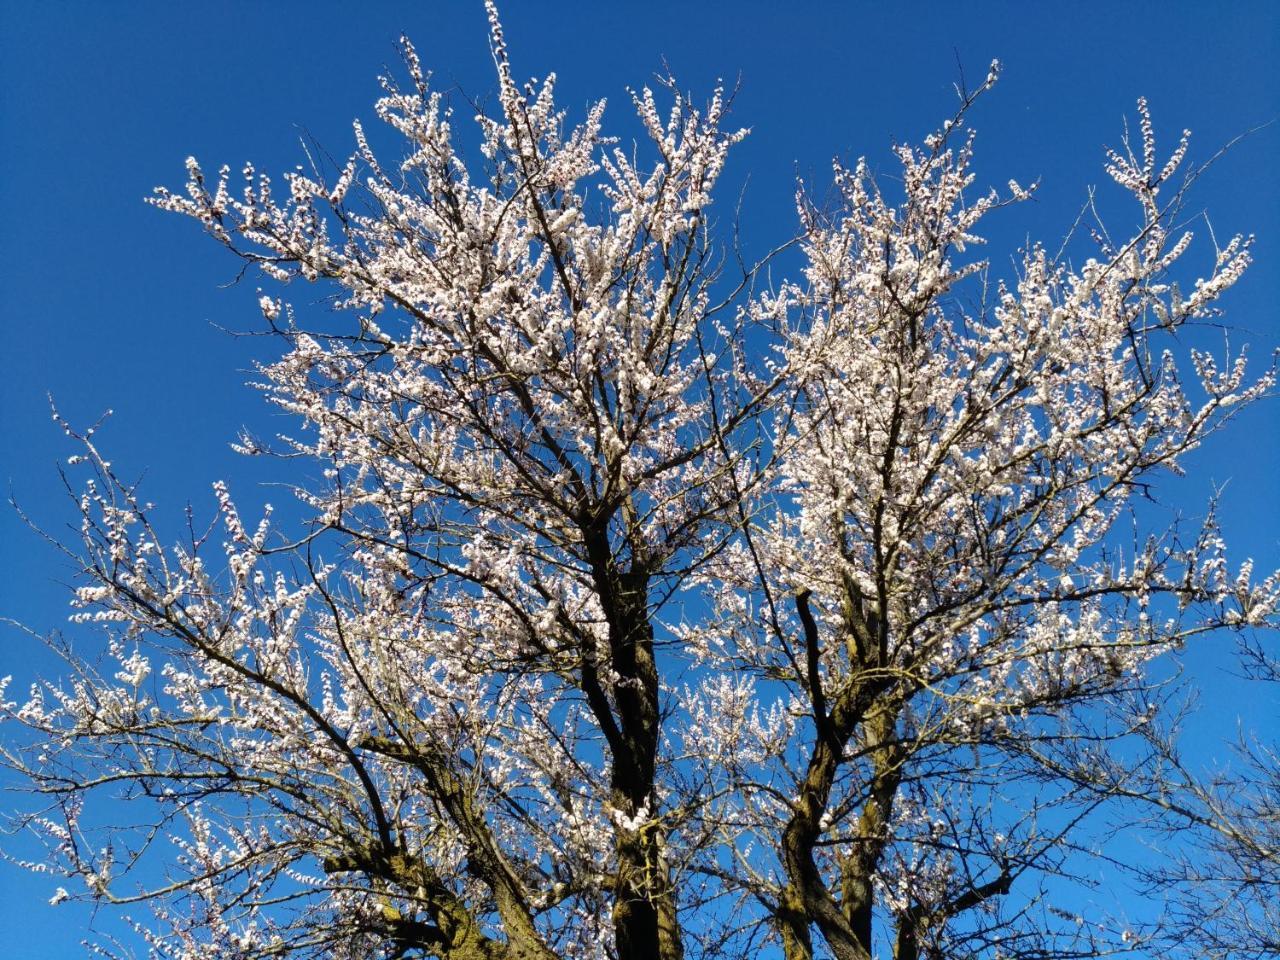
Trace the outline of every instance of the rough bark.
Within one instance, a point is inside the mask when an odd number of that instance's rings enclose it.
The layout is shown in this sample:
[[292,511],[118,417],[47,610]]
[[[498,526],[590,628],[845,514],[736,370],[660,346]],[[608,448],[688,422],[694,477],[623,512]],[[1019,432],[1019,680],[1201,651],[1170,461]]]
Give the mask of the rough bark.
[[[596,527],[586,531],[588,557],[608,625],[610,665],[620,679],[615,686],[616,719],[604,697],[588,698],[604,729],[611,748],[611,802],[620,815],[634,821],[642,809],[652,810],[660,729],[659,680],[648,601],[649,576],[644,570],[619,571],[604,532]],[[634,827],[618,824],[615,833],[616,866],[613,919],[618,960],[682,960],[683,950],[674,890],[662,850],[662,826],[652,817]]]

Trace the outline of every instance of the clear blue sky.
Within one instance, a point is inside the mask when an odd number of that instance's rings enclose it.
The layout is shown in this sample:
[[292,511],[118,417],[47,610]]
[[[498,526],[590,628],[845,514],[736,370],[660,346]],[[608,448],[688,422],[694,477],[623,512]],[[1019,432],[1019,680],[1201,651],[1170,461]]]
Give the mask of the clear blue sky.
[[[299,135],[309,134],[339,157],[351,148],[350,120],[371,120],[377,73],[396,60],[394,40],[407,32],[440,85],[480,96],[493,89],[482,10],[478,2],[111,3],[8,0],[0,33],[0,317],[5,325],[0,360],[0,480],[38,521],[57,531],[72,519],[55,467],[72,452],[49,417],[46,393],[78,424],[115,409],[102,441],[123,474],[147,472],[147,493],[175,522],[187,500],[207,509],[211,480],[227,477],[247,504],[268,498],[263,483],[282,475],[260,460],[242,461],[226,446],[243,423],[274,430],[256,394],[241,387],[252,359],[276,349],[268,340],[232,339],[215,328],[253,329],[257,279],[226,288],[238,266],[187,220],[158,212],[141,202],[155,184],[181,185],[183,157],[194,153],[209,169],[250,160],[274,173],[301,161]],[[733,184],[749,177],[743,231],[759,250],[793,230],[793,177],[824,185],[832,156],[884,158],[890,140],[918,139],[951,112],[959,64],[977,82],[994,56],[1006,64],[1002,82],[977,111],[979,174],[993,183],[1043,181],[1038,200],[1004,216],[1001,239],[1059,239],[1091,185],[1103,183],[1101,145],[1115,143],[1137,96],[1146,95],[1169,147],[1183,126],[1193,129],[1193,156],[1203,160],[1230,138],[1280,116],[1280,6],[1272,2],[1028,3],[782,3],[760,0],[508,3],[503,13],[518,76],[559,72],[561,104],[578,112],[591,99],[607,95],[616,114],[628,111],[624,87],[646,83],[666,59],[685,88],[706,92],[717,77],[742,83],[733,114],[754,133],[730,161]],[[1256,232],[1258,263],[1227,302],[1235,339],[1253,342],[1258,360],[1280,343],[1280,211],[1275,164],[1280,152],[1279,123],[1240,143],[1202,183],[1192,201],[1210,212],[1217,233]],[[1252,410],[1225,439],[1198,453],[1170,496],[1194,512],[1216,484],[1227,482],[1222,514],[1232,548],[1268,569],[1279,565],[1280,400]],[[0,863],[0,954],[37,960],[79,956],[85,910],[44,905],[58,881]],[[67,568],[5,508],[0,511],[0,614],[46,631],[64,623]],[[0,623],[0,676],[13,673],[19,695],[35,674],[56,669],[28,637]],[[1211,650],[1192,659],[1212,695],[1227,684]],[[1215,706],[1214,716],[1229,729],[1235,713]],[[1274,704],[1254,715],[1274,721]],[[289,292],[304,307],[307,290]]]

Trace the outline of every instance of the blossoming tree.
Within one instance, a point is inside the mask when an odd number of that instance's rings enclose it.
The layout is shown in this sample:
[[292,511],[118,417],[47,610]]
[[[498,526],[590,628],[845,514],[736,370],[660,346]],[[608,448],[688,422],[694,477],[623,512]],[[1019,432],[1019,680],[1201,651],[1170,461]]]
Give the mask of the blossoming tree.
[[[26,821],[45,836],[69,896],[156,907],[139,931],[154,956],[641,960],[773,954],[802,958],[1084,956],[1111,950],[1132,934],[1106,922],[1078,922],[1067,893],[1085,819],[1148,783],[1160,751],[1146,749],[1152,661],[1204,631],[1275,624],[1280,583],[1229,563],[1212,521],[1185,535],[1124,536],[1134,500],[1274,380],[1246,377],[1244,359],[1179,349],[1172,334],[1208,314],[1250,262],[1247,238],[1215,249],[1203,280],[1175,282],[1192,240],[1170,226],[1183,195],[1186,139],[1161,159],[1143,102],[1137,143],[1106,158],[1109,176],[1136,201],[1140,223],[1125,239],[1097,230],[1095,256],[1077,265],[1031,245],[1003,283],[975,253],[983,218],[1029,192],[975,190],[965,94],[957,116],[920,145],[896,148],[901,182],[879,183],[865,164],[835,168],[835,204],[799,199],[798,280],[765,286],[760,268],[730,270],[709,211],[725,158],[745,132],[726,130],[720,90],[700,109],[674,90],[631,97],[648,142],[626,151],[603,134],[603,102],[572,127],[553,102],[554,79],[518,86],[494,10],[489,9],[498,107],[477,118],[481,158],[463,159],[450,110],[405,44],[408,84],[387,83],[376,112],[408,145],[398,164],[378,159],[357,123],[355,154],[340,172],[208,177],[192,159],[184,192],[158,191],[157,206],[186,216],[274,281],[323,284],[350,322],[321,331],[270,292],[260,306],[286,350],[259,374],[269,398],[299,423],[293,435],[239,446],[319,463],[323,478],[297,488],[311,522],[289,534],[243,521],[226,486],[215,486],[221,520],[172,544],[138,489],[119,480],[91,434],[64,426],[82,446],[79,622],[103,625],[113,667],[64,649],[74,677],[3,706],[22,733],[5,755],[51,803]],[[94,833],[82,812],[106,796],[129,797],[143,827]]]

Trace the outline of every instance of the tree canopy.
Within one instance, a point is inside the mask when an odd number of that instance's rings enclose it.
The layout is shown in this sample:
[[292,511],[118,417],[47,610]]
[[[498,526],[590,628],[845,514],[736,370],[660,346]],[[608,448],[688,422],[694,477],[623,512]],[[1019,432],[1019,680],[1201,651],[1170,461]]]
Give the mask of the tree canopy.
[[[1070,883],[1100,849],[1088,826],[1117,805],[1204,833],[1201,854],[1144,866],[1146,880],[1184,892],[1181,929],[1274,955],[1276,916],[1265,895],[1220,922],[1196,912],[1214,857],[1252,856],[1249,877],[1277,878],[1274,795],[1260,751],[1256,787],[1231,807],[1181,759],[1154,664],[1202,633],[1276,626],[1280,580],[1229,556],[1214,521],[1150,530],[1137,503],[1178,471],[1181,458],[1274,385],[1274,371],[1180,344],[1179,331],[1207,319],[1250,264],[1250,238],[1214,241],[1201,279],[1184,278],[1199,243],[1177,225],[1192,181],[1187,135],[1162,153],[1143,100],[1134,137],[1106,155],[1106,173],[1134,203],[1136,227],[1117,236],[1086,212],[1063,248],[1028,243],[1006,276],[981,255],[983,221],[1035,188],[977,188],[969,108],[996,83],[999,65],[922,144],[896,146],[893,174],[836,163],[827,201],[797,190],[798,230],[781,233],[773,256],[745,265],[718,210],[717,178],[743,132],[728,125],[725,90],[699,105],[672,82],[631,95],[644,140],[631,146],[605,134],[603,101],[574,126],[554,102],[555,79],[518,84],[495,9],[489,8],[497,103],[476,115],[478,147],[458,147],[455,114],[404,42],[406,81],[387,80],[375,113],[405,141],[402,159],[380,160],[357,122],[351,159],[270,178],[251,167],[209,175],[191,158],[184,190],[157,190],[156,206],[187,216],[275,284],[259,302],[283,355],[258,369],[259,388],[297,427],[276,438],[241,437],[240,452],[298,458],[297,494],[310,519],[294,530],[245,521],[220,483],[217,521],[171,543],[139,486],[122,480],[92,432],[62,424],[81,448],[67,481],[83,485],[75,620],[106,631],[107,663],[55,637],[73,675],[2,707],[25,731],[6,740],[6,758],[50,804],[22,821],[42,833],[71,896],[155,907],[139,931],[153,956],[623,960],[735,957],[1082,957],[1124,951],[1161,933],[1078,915]],[[88,828],[83,810],[106,796],[130,798],[133,827]],[[312,318],[285,299],[289,283],[317,284],[330,296],[338,318]]]

